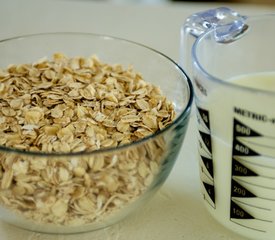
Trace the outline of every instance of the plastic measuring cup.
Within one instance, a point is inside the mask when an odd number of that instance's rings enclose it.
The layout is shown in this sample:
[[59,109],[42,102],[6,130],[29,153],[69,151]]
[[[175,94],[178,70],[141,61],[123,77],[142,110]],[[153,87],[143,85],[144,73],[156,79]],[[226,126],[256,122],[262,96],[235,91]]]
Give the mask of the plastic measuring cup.
[[[181,47],[181,62],[192,78],[195,92],[195,96],[198,131],[198,147],[202,195],[207,208],[217,221],[233,231],[249,238],[274,240],[275,236],[275,86],[275,15],[268,15],[251,17],[243,16],[227,8],[219,8],[194,14],[187,19],[182,29]],[[247,79],[240,85],[236,79],[242,76]]]

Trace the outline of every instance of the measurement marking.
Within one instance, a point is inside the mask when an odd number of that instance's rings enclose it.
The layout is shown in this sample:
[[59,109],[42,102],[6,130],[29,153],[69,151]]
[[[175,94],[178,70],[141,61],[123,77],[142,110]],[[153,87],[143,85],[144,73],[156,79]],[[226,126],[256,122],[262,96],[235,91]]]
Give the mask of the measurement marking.
[[[201,150],[199,148],[198,150],[198,154],[203,157],[208,157],[206,158],[212,159],[212,157],[211,153],[204,151],[203,153],[199,151]],[[205,150],[204,148],[203,150]],[[203,154],[204,153],[206,154]],[[207,155],[209,156],[206,156]]]
[[273,223],[273,221],[269,220],[262,219],[256,218],[255,219],[257,220],[270,223]]
[[244,180],[240,179],[238,178],[240,177],[233,176],[233,179],[236,181],[242,182],[253,186],[264,188],[264,189],[275,190],[275,188],[269,187],[264,186],[248,182]]
[[206,182],[202,181],[204,187],[206,191],[206,194],[207,192],[210,199],[211,199],[214,204],[215,204],[215,192],[214,185],[210,184]]
[[237,199],[234,197],[232,197],[233,201],[246,205],[252,207],[264,210],[269,211],[271,211],[271,209],[265,208],[250,204],[246,203],[243,202],[238,199]]
[[[233,159],[234,157],[237,161],[241,161],[246,163],[249,164],[256,166],[259,166],[264,168],[275,169],[275,167],[269,166],[264,165],[262,164],[251,162],[248,160],[247,160],[240,158],[244,156],[237,155],[233,155]],[[237,159],[235,158],[236,156],[237,158]],[[259,155],[258,157],[260,157]]]
[[212,158],[207,158],[203,156],[201,156],[201,161],[206,170],[212,178],[214,177],[213,166],[213,162]]
[[206,110],[199,107],[196,108],[197,117],[201,119],[199,120],[202,120],[203,124],[207,127],[208,130],[210,130],[210,123],[209,112]]
[[[275,139],[275,136],[265,135],[264,135],[253,128],[252,128],[241,121],[237,118],[234,117],[234,132],[236,135],[236,137],[264,137],[272,139]],[[269,120],[270,122],[270,119]]]
[[265,233],[267,231],[264,230],[253,228],[239,223],[234,221],[231,219],[230,219],[232,222],[243,227],[253,230],[260,232],[261,232]]
[[267,148],[272,148],[273,150],[275,146],[272,146],[266,145],[252,141],[247,140],[246,138],[251,138],[249,137],[237,137],[238,140],[244,142],[259,146]]
[[206,149],[211,155],[212,153],[212,148],[211,139],[211,135],[208,133],[204,133],[206,132],[199,131],[199,142],[200,148]]
[[204,173],[204,177],[205,176],[210,180],[208,181],[213,182],[213,178],[208,175],[209,173],[204,171],[203,166],[201,166],[201,172]]
[[235,159],[237,158],[232,158],[232,176],[244,176],[249,177],[254,176],[258,176],[258,173],[251,169],[250,167],[246,166],[239,161]]
[[[239,137],[236,137],[234,141],[238,141],[237,142],[235,145],[239,146],[239,147],[242,151],[246,151],[249,153],[247,154],[243,154],[243,152],[240,152],[241,155],[243,155],[257,156],[257,155],[274,158],[275,156],[274,146],[270,146],[243,139],[239,139]],[[258,150],[256,150],[257,148],[258,146]],[[235,146],[234,150],[236,148]],[[239,153],[237,152],[236,152],[237,154]],[[242,145],[244,146],[241,146]],[[242,150],[243,149],[245,150]],[[250,153],[251,152],[253,153]]]
[[206,126],[203,120],[200,120],[202,119],[198,116],[197,115],[198,128],[199,130],[203,130],[205,132],[210,133],[210,129]]
[[245,138],[244,137],[250,138],[248,137],[260,137],[258,138],[262,137],[271,139],[275,139],[275,136],[262,135],[260,136],[236,136],[238,139],[238,137],[243,138],[241,137]]
[[273,201],[274,203],[275,199],[271,199],[257,196],[255,197],[257,198],[269,201]]
[[259,198],[265,200],[271,201],[275,201],[275,199],[272,199],[260,197],[257,196],[257,198]]
[[[204,157],[212,158],[212,155],[207,149],[200,145],[198,151],[201,156],[206,156]],[[200,140],[199,139],[199,144],[201,144]],[[202,150],[204,151],[200,151],[200,149]]]
[[203,194],[203,197],[206,202],[214,209],[216,209],[215,204],[212,203],[214,202],[209,202],[207,198],[206,199],[205,194]]

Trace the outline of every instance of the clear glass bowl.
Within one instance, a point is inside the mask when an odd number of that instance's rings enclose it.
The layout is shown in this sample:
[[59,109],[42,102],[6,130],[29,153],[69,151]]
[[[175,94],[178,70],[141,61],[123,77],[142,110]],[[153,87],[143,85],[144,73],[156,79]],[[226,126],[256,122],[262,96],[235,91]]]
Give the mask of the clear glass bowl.
[[[7,222],[29,230],[51,233],[73,233],[90,231],[106,227],[119,221],[145,202],[164,182],[168,176],[176,160],[183,141],[188,123],[193,95],[191,83],[189,79],[183,71],[173,60],[157,51],[137,43],[121,39],[93,34],[79,33],[47,33],[17,37],[0,41],[0,68],[4,68],[10,64],[31,63],[45,56],[49,58],[56,52],[61,52],[69,56],[89,56],[95,53],[101,61],[109,63],[117,63],[127,66],[132,64],[135,70],[141,73],[145,80],[159,86],[165,96],[173,103],[176,113],[176,118],[168,127],[136,142],[127,145],[90,152],[66,153],[43,153],[23,151],[0,146],[0,209],[0,217]],[[12,169],[15,162],[25,163],[35,166],[31,174],[22,177],[14,176],[12,171],[7,173],[8,169]],[[72,167],[68,168],[65,175],[66,181],[61,181],[62,169],[72,165],[76,167],[79,164],[85,167],[87,175],[78,174],[77,180],[69,181],[74,175],[69,171],[74,171]],[[121,187],[115,187],[116,191],[107,188],[116,181],[120,182]],[[110,172],[113,167],[117,169],[119,174],[114,177]],[[7,187],[3,182],[12,177],[11,184]],[[19,180],[24,189],[14,188]],[[93,202],[89,201],[93,197]]]

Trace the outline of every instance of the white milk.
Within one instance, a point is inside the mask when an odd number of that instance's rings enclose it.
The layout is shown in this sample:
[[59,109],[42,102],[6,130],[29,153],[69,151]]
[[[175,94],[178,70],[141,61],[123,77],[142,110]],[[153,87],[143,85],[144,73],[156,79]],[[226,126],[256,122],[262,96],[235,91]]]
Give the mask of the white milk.
[[238,85],[245,86],[247,87],[261,90],[272,91],[275,93],[275,72],[265,72],[261,73],[258,73],[243,75],[237,77],[227,80]]
[[233,88],[226,89],[226,93],[223,89],[218,89],[208,94],[206,102],[199,102],[200,107],[198,108],[197,115],[199,126],[199,150],[201,183],[203,196],[208,209],[215,218],[221,223],[240,234],[248,235],[255,239],[265,239],[275,237],[275,72],[269,72],[241,76],[228,80],[236,84],[255,89],[259,89],[274,92],[274,97],[272,93],[267,94],[259,93],[255,98],[255,93],[249,93]]

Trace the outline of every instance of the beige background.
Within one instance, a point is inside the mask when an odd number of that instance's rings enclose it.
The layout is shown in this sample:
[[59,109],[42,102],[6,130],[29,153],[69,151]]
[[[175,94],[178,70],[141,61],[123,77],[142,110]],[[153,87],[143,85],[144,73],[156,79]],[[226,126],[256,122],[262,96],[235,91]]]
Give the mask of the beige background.
[[[0,39],[33,33],[63,31],[92,32],[111,35],[128,39],[144,44],[160,51],[177,61],[179,56],[180,29],[185,19],[193,13],[212,8],[223,6],[228,6],[243,14],[249,15],[275,12],[275,7],[244,4],[231,4],[213,3],[185,2],[173,4],[165,4],[145,6],[145,5],[130,4],[131,0],[126,4],[112,4],[107,1],[77,0],[0,0]],[[55,235],[35,233],[18,228],[0,221],[0,240],[123,240],[243,240],[245,239],[227,230],[212,218],[204,208],[200,192],[199,172],[197,158],[195,115],[192,114],[186,137],[175,166],[166,182],[152,200],[129,218],[111,227],[99,231],[74,235]]]

